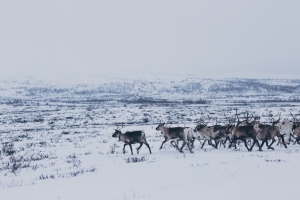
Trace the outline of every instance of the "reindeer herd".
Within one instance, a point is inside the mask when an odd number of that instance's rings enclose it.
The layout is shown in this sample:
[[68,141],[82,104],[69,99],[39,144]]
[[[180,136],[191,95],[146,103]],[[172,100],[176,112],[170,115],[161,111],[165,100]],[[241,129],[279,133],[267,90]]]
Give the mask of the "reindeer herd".
[[[286,119],[281,120],[281,116],[280,112],[277,120],[272,119],[271,123],[261,123],[258,117],[249,116],[248,111],[244,112],[244,120],[241,121],[240,117],[241,113],[238,114],[236,109],[236,113],[232,117],[228,118],[227,122],[223,125],[216,124],[211,126],[207,125],[211,122],[211,116],[203,117],[196,121],[196,125],[194,128],[188,127],[171,127],[172,124],[169,125],[165,123],[160,122],[156,128],[163,135],[164,139],[159,149],[161,150],[166,142],[170,140],[171,145],[176,148],[179,152],[183,153],[184,147],[186,144],[191,154],[193,152],[195,139],[199,141],[202,149],[206,142],[211,146],[217,149],[220,146],[226,147],[227,142],[228,144],[228,148],[232,148],[237,149],[237,143],[242,141],[248,151],[252,151],[253,147],[256,145],[261,152],[264,144],[266,144],[267,148],[274,150],[272,146],[277,138],[278,144],[282,145],[286,148],[291,142],[300,144],[300,119],[297,119],[291,112],[292,120]],[[116,124],[115,133],[111,136],[117,138],[124,143],[123,152],[125,155],[125,147],[129,145],[133,156],[132,145],[138,143],[141,145],[136,149],[138,154],[140,149],[144,143],[148,148],[151,155],[151,149],[146,140],[146,136],[144,131],[129,131],[124,133],[120,132],[122,127]],[[179,142],[183,142],[180,148],[179,147]]]

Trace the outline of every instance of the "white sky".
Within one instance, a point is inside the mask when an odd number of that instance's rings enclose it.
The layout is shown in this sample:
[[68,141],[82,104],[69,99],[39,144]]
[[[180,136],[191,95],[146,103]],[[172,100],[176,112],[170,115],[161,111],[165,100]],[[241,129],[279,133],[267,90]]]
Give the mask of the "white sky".
[[132,69],[132,75],[152,73],[155,79],[155,74],[181,73],[198,75],[202,77],[230,77],[275,78],[300,78],[300,1],[281,0],[217,1],[212,0],[204,1],[153,0],[149,1],[98,1],[94,0],[80,1],[75,0],[65,1],[58,0],[44,1],[21,1],[0,0],[0,63],[1,77],[30,75],[35,76],[55,76],[63,74],[77,75],[102,74],[111,74],[123,72],[130,76]]

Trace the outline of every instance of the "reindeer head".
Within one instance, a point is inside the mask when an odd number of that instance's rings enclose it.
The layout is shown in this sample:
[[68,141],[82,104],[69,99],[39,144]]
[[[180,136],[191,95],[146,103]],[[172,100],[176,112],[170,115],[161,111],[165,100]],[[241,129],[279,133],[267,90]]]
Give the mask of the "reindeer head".
[[228,124],[225,131],[227,133],[225,134],[230,134],[235,126],[234,124]]
[[281,123],[280,121],[274,124],[274,126],[278,127],[280,131],[291,131],[293,127],[293,123],[294,125],[293,121],[289,121],[291,120],[284,119]]
[[261,131],[261,129],[259,127],[259,123],[260,122],[256,121],[253,128],[255,128],[253,129],[257,132]]
[[164,128],[165,124],[166,123],[162,123],[160,122],[156,128],[157,131],[160,131]]
[[119,130],[115,130],[115,131],[112,136],[112,137],[116,138],[120,136],[121,135],[121,131]]
[[115,124],[117,128],[114,128],[115,132],[113,133],[112,137],[116,137],[115,138],[120,136],[121,134],[121,129],[123,128],[123,124],[122,127],[118,127],[120,126],[117,124]]
[[195,127],[194,132],[200,131],[207,125],[201,124],[199,124]]

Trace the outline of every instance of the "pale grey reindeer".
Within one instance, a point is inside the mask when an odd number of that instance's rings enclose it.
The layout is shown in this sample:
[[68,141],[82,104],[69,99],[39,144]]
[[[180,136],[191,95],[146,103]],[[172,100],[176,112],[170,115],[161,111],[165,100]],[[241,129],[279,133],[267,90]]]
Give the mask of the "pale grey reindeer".
[[149,145],[146,140],[146,136],[144,132],[145,131],[128,131],[124,133],[121,132],[122,127],[123,129],[123,124],[121,128],[117,125],[116,124],[117,128],[113,130],[115,130],[115,132],[112,136],[112,137],[119,138],[119,141],[121,141],[125,143],[123,148],[123,152],[125,155],[125,149],[126,145],[129,145],[131,150],[131,153],[133,156],[132,145],[133,144],[139,143],[140,145],[137,149],[137,153],[138,155],[139,151],[143,144],[144,144],[148,147],[150,154],[152,153]]
[[281,113],[279,113],[279,115],[278,120],[274,121],[273,117],[272,120],[273,120],[272,125],[273,125],[279,128],[280,134],[284,136],[279,138],[279,143],[285,145],[285,144],[289,144],[290,138],[291,138],[291,134],[293,130],[293,121],[286,119],[285,119],[281,121],[280,122],[281,118]]

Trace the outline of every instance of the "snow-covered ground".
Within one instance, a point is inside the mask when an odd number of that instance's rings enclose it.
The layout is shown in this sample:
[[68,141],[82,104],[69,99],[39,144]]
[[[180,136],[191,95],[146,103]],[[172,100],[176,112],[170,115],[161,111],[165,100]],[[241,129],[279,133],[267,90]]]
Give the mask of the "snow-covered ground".
[[[195,154],[190,154],[186,147],[183,154],[179,153],[167,142],[163,149],[159,150],[163,137],[155,128],[160,121],[177,123],[181,126],[195,126],[194,121],[204,114],[213,116],[213,122],[226,123],[227,117],[234,115],[236,107],[241,112],[246,110],[255,116],[260,116],[262,122],[270,122],[272,115],[275,119],[280,111],[282,117],[291,119],[290,112],[295,115],[300,113],[299,102],[240,103],[228,101],[223,99],[202,104],[192,103],[133,103],[115,100],[105,101],[87,101],[90,94],[85,92],[76,97],[78,90],[74,92],[74,88],[81,87],[61,87],[62,90],[52,91],[59,88],[40,83],[36,85],[29,81],[27,85],[9,81],[1,85],[0,124],[0,140],[1,144],[0,169],[0,193],[1,199],[65,199],[110,199],[114,200],[153,199],[241,199],[297,199],[298,178],[297,171],[300,166],[299,156],[300,146],[291,144],[286,148],[274,145],[275,150],[268,150],[264,147],[262,152],[258,152],[256,147],[249,153],[241,143],[236,150],[220,147],[218,150],[206,145],[202,150],[198,141],[195,142]],[[122,131],[137,130],[144,130],[147,136],[147,140],[152,150],[152,155],[144,145],[137,156],[135,148],[139,145],[134,145],[134,155],[132,156],[127,145],[126,154],[122,154],[123,144],[111,136],[114,131],[114,123],[125,123]],[[209,88],[213,81],[207,80],[202,82],[202,88]],[[87,85],[86,90],[93,92],[97,85]],[[43,92],[36,92],[36,86],[44,88]],[[289,81],[279,81],[277,85],[284,85]],[[27,93],[31,87],[35,89],[31,95]],[[175,94],[177,101],[183,95]],[[169,99],[167,91],[163,99]],[[140,87],[136,86],[135,91],[139,92]],[[249,99],[246,94],[240,98]],[[190,94],[196,99],[197,94]],[[235,97],[229,96],[230,101]],[[269,81],[273,84],[277,81]],[[184,83],[175,82],[179,85]]]

